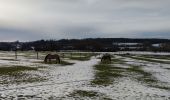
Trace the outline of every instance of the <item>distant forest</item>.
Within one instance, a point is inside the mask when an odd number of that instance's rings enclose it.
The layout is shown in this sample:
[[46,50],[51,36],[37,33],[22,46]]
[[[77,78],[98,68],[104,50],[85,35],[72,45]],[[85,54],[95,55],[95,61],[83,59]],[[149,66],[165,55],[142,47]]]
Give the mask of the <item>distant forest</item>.
[[[0,50],[5,51],[13,51],[17,50],[26,51],[30,50],[41,51],[59,51],[64,50],[62,51],[74,50],[85,51],[100,52],[104,52],[123,51],[163,51],[170,52],[170,39],[142,39],[116,38],[89,38],[87,39],[70,39],[52,40],[42,40],[27,42],[21,42],[17,41],[13,42],[0,42]],[[134,46],[126,45],[126,43],[136,43],[136,45]],[[120,43],[124,43],[124,45],[119,45]],[[153,46],[157,44],[159,46]]]

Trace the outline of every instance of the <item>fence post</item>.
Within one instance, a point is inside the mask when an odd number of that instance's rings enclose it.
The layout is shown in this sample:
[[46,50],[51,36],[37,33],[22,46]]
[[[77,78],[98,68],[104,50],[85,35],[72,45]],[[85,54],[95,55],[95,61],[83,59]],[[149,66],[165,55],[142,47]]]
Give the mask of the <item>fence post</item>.
[[17,60],[17,50],[15,50],[15,60]]
[[39,59],[38,50],[37,52],[37,59]]
[[63,59],[65,56],[63,52],[63,54]]
[[81,57],[81,52],[80,54],[80,59]]

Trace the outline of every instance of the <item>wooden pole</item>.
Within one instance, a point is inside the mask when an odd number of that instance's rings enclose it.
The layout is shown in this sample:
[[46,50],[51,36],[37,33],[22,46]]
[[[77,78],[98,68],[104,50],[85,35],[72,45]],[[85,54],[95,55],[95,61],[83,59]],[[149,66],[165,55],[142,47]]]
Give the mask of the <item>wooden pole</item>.
[[80,59],[81,57],[81,52],[80,54]]
[[38,50],[37,52],[37,59],[39,59]]
[[15,60],[17,60],[17,50],[15,50]]
[[64,54],[63,52],[63,59],[65,55]]

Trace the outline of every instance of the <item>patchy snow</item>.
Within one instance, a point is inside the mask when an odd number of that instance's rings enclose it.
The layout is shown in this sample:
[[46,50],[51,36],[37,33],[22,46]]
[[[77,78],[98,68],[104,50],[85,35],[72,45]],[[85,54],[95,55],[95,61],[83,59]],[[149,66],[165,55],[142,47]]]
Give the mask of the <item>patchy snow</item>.
[[93,72],[92,66],[98,63],[98,59],[92,58],[91,60],[87,61],[71,61],[75,63],[74,65],[65,66],[55,65],[51,65],[47,66],[50,68],[46,69],[46,78],[50,79],[49,80],[45,82],[37,83],[22,84],[9,86],[7,87],[1,86],[0,89],[1,98],[9,99],[14,98],[16,99],[18,95],[23,95],[24,97],[25,98],[29,96],[35,96],[34,99],[39,100],[46,99],[50,98],[50,96],[58,97],[62,97],[65,94],[69,94],[69,92],[71,92],[76,88],[82,87],[85,83],[92,79],[94,75]]
[[145,86],[140,83],[133,80],[134,79],[129,78],[125,77],[127,78],[122,78],[115,81],[112,85],[105,87],[88,87],[86,86],[79,89],[80,90],[94,91],[102,93],[107,95],[108,97],[113,99],[114,100],[154,100],[158,99],[159,100],[159,99],[164,100],[168,99],[169,96],[170,98],[170,92],[165,90],[155,89],[157,88],[152,88]]
[[143,51],[145,52],[139,51],[121,51],[119,52],[114,52],[111,54],[128,54],[126,53],[137,55],[170,55],[170,53],[168,52],[149,52]]
[[149,58],[145,57],[133,56],[135,57],[147,59],[156,60],[154,61],[159,61],[170,62],[170,59],[163,59],[153,58]]
[[[7,100],[12,99],[16,100],[20,99],[33,100],[47,100],[50,98],[56,100],[56,99],[60,99],[60,97],[65,97],[66,99],[70,99],[67,96],[75,90],[81,90],[94,91],[99,92],[104,94],[108,97],[117,100],[165,100],[163,99],[168,100],[170,99],[170,91],[162,89],[155,88],[149,87],[139,82],[131,77],[125,77],[116,79],[113,84],[112,84],[108,86],[94,86],[90,85],[90,81],[94,79],[94,70],[92,66],[93,66],[99,62],[101,60],[94,57],[93,57],[88,61],[80,61],[64,59],[68,61],[76,64],[64,66],[53,64],[49,65],[40,63],[37,62],[43,62],[43,59],[36,60],[36,56],[32,55],[31,54],[32,59],[26,57],[24,53],[23,53],[18,57],[18,61],[6,60],[2,60],[0,57],[0,67],[3,66],[12,66],[16,65],[36,67],[39,66],[45,66],[48,68],[44,68],[40,69],[40,72],[27,72],[33,75],[37,74],[38,75],[48,79],[44,81],[40,82],[27,83],[13,84],[7,84],[9,85],[1,84],[0,87],[0,100],[6,99]],[[141,68],[145,71],[150,73],[155,77],[162,82],[166,82],[169,87],[170,85],[170,70],[167,68],[170,68],[170,64],[165,64],[153,62],[144,61],[140,60],[118,56],[115,56],[115,58],[125,60],[128,65],[124,64],[113,64],[117,67],[126,68],[130,68],[129,64],[132,65],[136,65],[141,66]],[[10,59],[11,55],[14,56],[13,52],[8,54],[7,53],[8,57],[3,56],[3,59],[7,59],[6,58]],[[0,54],[5,55],[4,53],[5,52],[1,53]],[[40,54],[41,57],[44,54]],[[147,54],[151,54],[153,53],[149,53]]]
[[114,64],[114,67],[127,68],[129,68],[129,66],[124,64]]
[[130,58],[126,58],[125,60],[127,64],[141,66],[143,69],[144,70],[153,74],[153,76],[154,76],[159,80],[163,82],[168,82],[170,85],[170,70],[166,69],[169,68],[170,68],[170,64],[165,64],[153,62],[144,61],[142,60],[138,60]]

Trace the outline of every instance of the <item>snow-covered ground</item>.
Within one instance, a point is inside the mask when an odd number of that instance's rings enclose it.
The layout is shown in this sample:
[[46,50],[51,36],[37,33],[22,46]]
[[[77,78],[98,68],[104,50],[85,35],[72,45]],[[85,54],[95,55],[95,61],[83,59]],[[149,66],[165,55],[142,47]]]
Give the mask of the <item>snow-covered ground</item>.
[[128,64],[133,65],[141,66],[143,69],[144,70],[148,72],[153,74],[153,76],[157,78],[159,80],[163,82],[167,82],[169,85],[170,87],[170,70],[167,70],[170,68],[170,64],[165,64],[153,62],[138,60],[130,58],[125,58],[125,62],[126,60]]
[[[47,66],[48,68],[41,69],[43,70],[43,74],[37,72],[39,75],[44,77],[48,79],[47,81],[43,82],[37,82],[29,83],[25,84],[25,83],[16,84],[4,85],[0,85],[0,99],[7,99],[5,100],[12,99],[24,98],[23,99],[25,98],[26,100],[30,98],[30,100],[34,99],[37,100],[48,99],[51,97],[61,97],[65,95],[70,93],[76,88],[82,87],[84,85],[92,79],[93,79],[93,71],[92,66],[98,63],[98,59],[92,58],[91,60],[87,61],[73,61],[69,60],[69,62],[76,63],[73,65],[69,65],[65,66],[52,64]],[[21,60],[21,56],[18,61],[0,60],[1,65],[11,66],[14,65],[21,65],[34,67],[39,66],[46,66],[44,65],[46,64],[34,63],[32,62],[41,61],[43,60],[38,60],[34,59],[30,60],[23,57]]]
[[168,52],[152,52],[142,51],[144,52],[138,51],[121,51],[119,52],[115,52],[112,54],[124,54],[128,53],[136,55],[170,55],[170,53]]
[[[107,86],[95,86],[90,84],[91,80],[95,79],[95,70],[93,66],[99,63],[100,59],[97,59],[97,57],[93,57],[87,61],[81,61],[71,60],[65,59],[69,62],[75,63],[73,65],[69,65],[65,66],[53,64],[49,64],[38,63],[43,61],[43,59],[36,60],[36,55],[32,54],[28,54],[22,53],[19,54],[18,60],[10,60],[15,58],[13,52],[5,53],[7,52],[0,52],[0,55],[4,55],[0,59],[0,67],[17,66],[43,67],[46,68],[41,68],[37,71],[32,71],[26,72],[32,75],[37,75],[45,78],[48,80],[38,82],[24,83],[26,82],[21,83],[7,84],[0,84],[0,100],[20,100],[18,99],[27,100],[46,100],[50,99],[53,100],[57,100],[62,98],[66,99],[75,99],[67,95],[71,94],[73,91],[77,90],[92,91],[100,93],[105,95],[105,96],[114,100],[170,100],[170,90],[163,89],[151,87],[136,80],[133,78],[138,76],[133,73],[126,72],[122,73],[127,77],[122,77],[115,79],[114,83]],[[130,68],[130,65],[134,65],[139,66],[145,71],[149,73],[158,80],[165,86],[170,87],[170,64],[166,64],[153,62],[144,61],[120,56],[116,56],[115,59],[122,59],[126,64],[119,63],[121,64],[114,64],[114,66],[122,68]],[[93,99],[88,97],[82,99]],[[94,98],[100,100],[100,97]],[[147,54],[153,54],[152,52]],[[41,56],[45,54],[40,54]],[[168,53],[164,55],[169,55]],[[163,55],[162,53],[159,55]],[[29,57],[33,57],[30,59]],[[2,78],[0,75],[0,79]],[[31,56],[27,57],[29,55]]]
[[[104,87],[96,86],[98,87],[88,86],[90,87],[85,86],[81,88],[82,90],[91,91],[97,91],[101,93],[106,94],[106,96],[113,99],[114,100],[170,100],[170,90],[167,90],[154,87],[151,87],[147,85],[137,81],[137,80],[133,78],[139,76],[134,74],[131,76],[127,74],[132,74],[128,72],[126,73],[125,71],[124,75],[127,75],[127,77],[119,78],[115,80],[113,84],[111,84],[108,86],[102,86]],[[127,62],[125,63],[127,64],[114,64],[114,66],[122,68],[130,68],[130,65],[140,66],[144,71],[149,73],[153,75],[153,77],[154,77],[162,83],[163,84],[159,84],[164,87],[164,85],[170,88],[170,70],[166,69],[167,67],[170,68],[170,65],[166,64],[155,63],[151,62],[137,60],[129,58],[125,58],[120,56],[116,56],[116,58],[121,59],[122,59]]]

